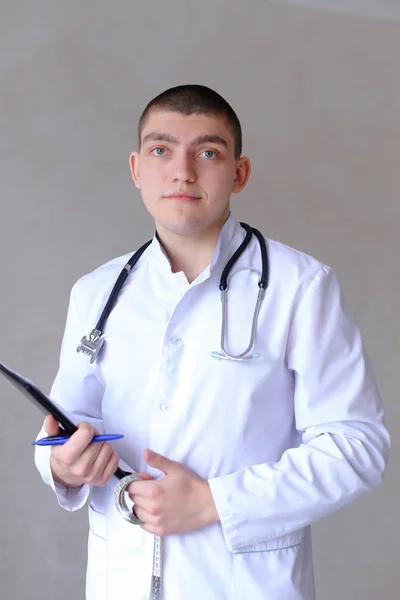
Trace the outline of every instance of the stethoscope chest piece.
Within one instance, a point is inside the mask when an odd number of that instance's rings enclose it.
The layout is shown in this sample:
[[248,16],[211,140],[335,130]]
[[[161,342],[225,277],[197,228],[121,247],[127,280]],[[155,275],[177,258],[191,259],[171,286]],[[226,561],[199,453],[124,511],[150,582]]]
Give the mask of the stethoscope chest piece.
[[90,363],[93,364],[96,360],[99,353],[105,341],[104,337],[99,330],[95,329],[90,333],[89,337],[86,336],[82,337],[80,344],[77,348],[77,353],[81,352],[86,355],[90,355]]

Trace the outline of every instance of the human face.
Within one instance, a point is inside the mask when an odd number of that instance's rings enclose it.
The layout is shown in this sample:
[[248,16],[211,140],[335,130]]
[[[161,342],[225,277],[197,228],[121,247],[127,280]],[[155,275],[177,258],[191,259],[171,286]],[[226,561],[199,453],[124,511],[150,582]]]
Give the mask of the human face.
[[142,133],[140,152],[132,152],[130,159],[131,170],[135,186],[140,189],[145,206],[155,220],[158,233],[168,232],[181,236],[186,236],[202,234],[207,235],[211,231],[219,231],[229,214],[230,195],[241,191],[246,184],[250,173],[250,161],[244,157],[235,160],[234,149],[234,137],[224,118],[201,114],[184,115],[178,112],[154,110],[150,112]]

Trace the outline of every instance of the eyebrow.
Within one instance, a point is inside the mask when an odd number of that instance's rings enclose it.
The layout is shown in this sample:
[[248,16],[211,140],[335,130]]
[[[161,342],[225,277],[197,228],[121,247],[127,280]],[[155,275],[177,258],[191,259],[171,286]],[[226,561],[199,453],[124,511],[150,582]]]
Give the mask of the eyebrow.
[[[215,134],[203,134],[194,139],[191,143],[192,146],[198,146],[202,145],[206,143],[212,143],[221,145],[228,149],[228,144],[226,140],[220,136]],[[156,131],[148,134],[144,137],[142,143],[144,144],[149,141],[165,141],[173,144],[178,146],[179,140],[170,134]]]
[[148,134],[143,138],[142,142],[143,144],[149,141],[165,141],[169,142],[173,144],[178,144],[178,140],[176,138],[169,134],[155,131]]

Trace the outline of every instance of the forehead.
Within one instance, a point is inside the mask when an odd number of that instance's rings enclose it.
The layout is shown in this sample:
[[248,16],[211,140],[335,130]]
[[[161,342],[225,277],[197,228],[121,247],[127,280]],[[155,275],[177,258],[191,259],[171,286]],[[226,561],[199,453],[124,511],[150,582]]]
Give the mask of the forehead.
[[201,114],[195,114],[187,115],[177,112],[165,110],[153,110],[148,113],[141,135],[142,142],[144,137],[154,132],[171,135],[182,143],[190,143],[191,140],[203,135],[217,135],[225,139],[229,147],[234,146],[234,138],[231,128],[224,116],[217,115]]

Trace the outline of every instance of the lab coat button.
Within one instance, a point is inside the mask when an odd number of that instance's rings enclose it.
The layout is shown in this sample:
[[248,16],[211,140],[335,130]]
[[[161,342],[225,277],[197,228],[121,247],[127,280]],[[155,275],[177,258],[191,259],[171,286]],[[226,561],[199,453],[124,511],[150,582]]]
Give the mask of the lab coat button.
[[181,338],[178,336],[176,336],[171,339],[173,345],[180,345],[182,342]]
[[164,412],[169,412],[172,408],[171,404],[163,404],[160,406],[160,410]]

